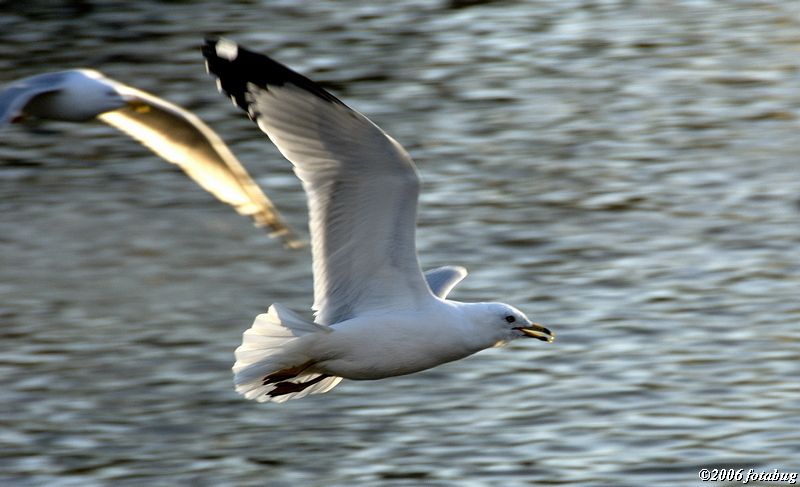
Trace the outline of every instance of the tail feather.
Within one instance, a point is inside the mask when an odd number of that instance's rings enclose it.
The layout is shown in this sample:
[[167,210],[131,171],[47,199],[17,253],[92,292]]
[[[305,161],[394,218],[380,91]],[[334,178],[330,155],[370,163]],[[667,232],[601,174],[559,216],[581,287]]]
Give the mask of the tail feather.
[[301,398],[311,394],[318,394],[327,392],[338,384],[342,379],[341,377],[331,376],[316,373],[299,376],[291,380],[261,385],[257,382],[246,385],[237,386],[237,391],[244,395],[247,399],[251,399],[260,402],[273,402],[280,403],[288,400]]
[[307,395],[327,392],[340,382],[342,378],[313,372],[314,359],[304,354],[304,344],[302,338],[315,333],[331,333],[330,328],[306,320],[296,313],[278,304],[273,304],[266,313],[257,316],[252,326],[243,335],[243,343],[235,350],[236,362],[233,367],[236,390],[247,398],[263,402],[271,401],[280,402],[303,397]]

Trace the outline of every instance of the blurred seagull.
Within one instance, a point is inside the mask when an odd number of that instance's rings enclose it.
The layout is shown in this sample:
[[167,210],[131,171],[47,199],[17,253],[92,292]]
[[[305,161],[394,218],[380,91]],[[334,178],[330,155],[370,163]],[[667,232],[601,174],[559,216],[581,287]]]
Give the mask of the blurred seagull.
[[220,89],[251,117],[292,164],[308,196],[313,264],[315,321],[311,322],[279,304],[273,304],[244,334],[233,368],[236,390],[250,400],[280,402],[330,390],[344,378],[360,380],[378,379],[421,371],[518,338],[530,337],[549,342],[555,337],[548,329],[534,323],[514,307],[499,303],[464,303],[445,299],[451,289],[467,275],[464,267],[444,267],[422,274],[414,245],[419,181],[413,160],[398,143],[360,113],[353,110],[312,81],[269,58],[249,51],[228,40],[207,40],[203,48],[209,72],[216,76]]
[[79,69],[41,74],[13,82],[0,92],[0,128],[29,116],[63,121],[82,122],[97,118],[129,135],[169,162],[177,164],[190,178],[221,201],[230,205],[240,214],[252,218],[257,226],[264,226],[288,248],[302,247],[301,242],[281,217],[271,202],[217,134],[194,114],[161,98],[113,80],[94,70]]

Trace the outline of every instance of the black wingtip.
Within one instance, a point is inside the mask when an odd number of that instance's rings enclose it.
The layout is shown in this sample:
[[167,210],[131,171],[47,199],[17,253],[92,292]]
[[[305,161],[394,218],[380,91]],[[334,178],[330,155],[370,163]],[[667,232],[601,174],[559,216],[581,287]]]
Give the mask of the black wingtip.
[[205,58],[208,58],[208,55],[214,51],[216,45],[219,40],[218,38],[205,37],[203,43],[200,47],[203,54]]
[[218,78],[220,89],[231,97],[238,106],[249,113],[249,106],[246,96],[249,83],[268,90],[270,86],[282,86],[286,84],[292,84],[326,101],[344,105],[341,101],[311,80],[267,56],[256,53],[240,46],[232,41],[225,39],[206,38],[201,50],[205,58],[208,72]]

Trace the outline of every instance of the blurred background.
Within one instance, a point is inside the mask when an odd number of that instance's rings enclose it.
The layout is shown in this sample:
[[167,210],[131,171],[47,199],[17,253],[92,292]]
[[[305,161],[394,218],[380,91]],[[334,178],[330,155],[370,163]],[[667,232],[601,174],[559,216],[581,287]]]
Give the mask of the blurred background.
[[137,143],[101,123],[20,125],[0,132],[0,484],[11,486],[347,486],[696,485],[700,468],[800,471],[800,361],[800,226],[800,18],[795,0],[747,1],[714,0],[405,1],[368,5],[360,1],[29,2],[0,3],[0,83],[52,70],[87,66],[193,110],[221,135],[293,225],[305,233],[305,197],[291,170],[261,132],[216,91],[198,50],[204,36],[225,36],[272,56],[315,79],[399,140],[416,160],[424,183],[420,207],[418,248],[424,267],[461,264],[472,272],[450,297],[466,301],[503,299],[556,332],[554,344],[524,340],[422,373],[374,382],[347,381],[329,393],[279,405],[261,405],[238,398],[231,383],[232,352],[254,316],[276,301],[306,313],[313,299],[309,250],[288,251]]

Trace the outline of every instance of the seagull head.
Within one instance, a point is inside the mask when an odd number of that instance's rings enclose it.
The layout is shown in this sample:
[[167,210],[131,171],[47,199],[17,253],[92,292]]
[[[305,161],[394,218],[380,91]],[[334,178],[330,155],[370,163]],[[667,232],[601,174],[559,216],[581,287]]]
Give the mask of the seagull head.
[[479,312],[473,315],[482,333],[489,335],[494,346],[499,346],[517,338],[533,338],[547,342],[553,342],[555,335],[549,329],[531,321],[519,310],[509,305],[501,303],[479,303]]
[[94,116],[98,115],[102,113],[120,108],[126,105],[129,100],[121,92],[118,83],[108,78],[98,71],[87,69],[80,69],[75,72],[70,86],[71,90],[70,94],[81,101],[87,112],[94,112]]
[[126,105],[126,101],[117,90],[113,82],[97,71],[86,69],[79,69],[60,73],[64,78],[59,90],[40,95],[31,100],[24,109],[25,113],[39,118],[66,121],[81,122],[89,120],[104,112],[117,109]]

